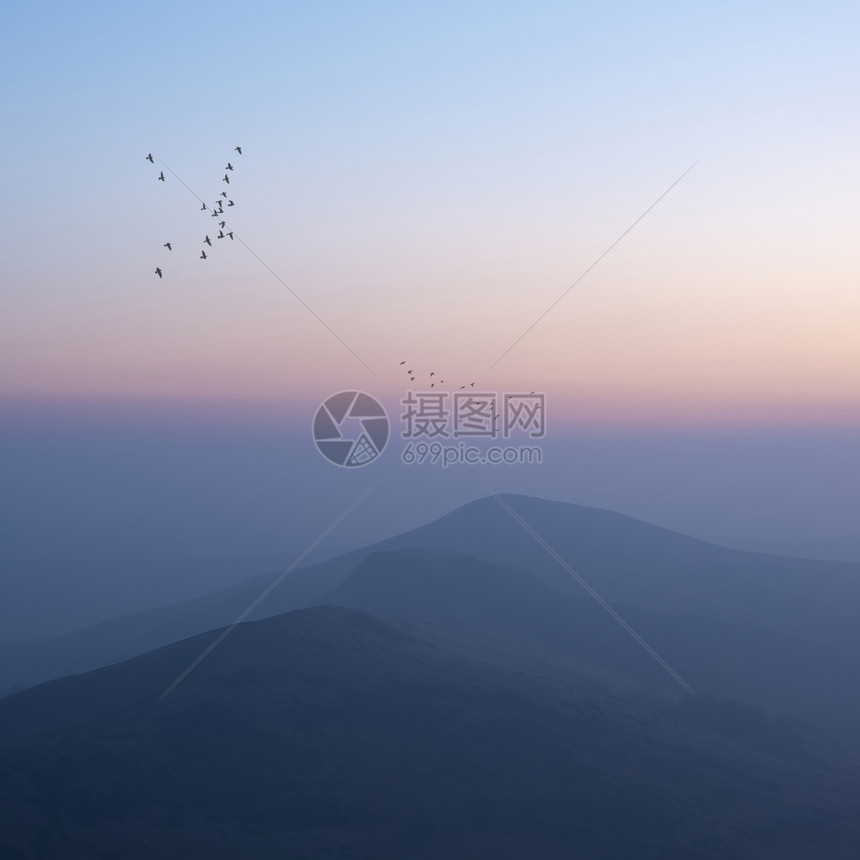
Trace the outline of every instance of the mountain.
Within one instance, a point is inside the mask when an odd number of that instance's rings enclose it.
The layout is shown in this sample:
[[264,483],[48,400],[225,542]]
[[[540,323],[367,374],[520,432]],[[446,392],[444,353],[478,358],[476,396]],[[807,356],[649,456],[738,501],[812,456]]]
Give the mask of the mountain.
[[[487,562],[451,550],[378,551],[367,556],[341,585],[317,599],[317,604],[334,604],[366,612],[420,638],[483,659],[524,667],[528,672],[574,672],[623,693],[676,698],[684,691],[679,683],[625,628],[591,597],[559,593],[534,576],[509,565]],[[856,653],[776,626],[691,613],[662,613],[618,603],[612,608],[697,692],[744,701],[795,722],[815,750],[834,759],[860,755],[856,726],[860,718],[860,698],[854,684],[845,682],[855,673]],[[821,744],[829,733],[831,744]]]
[[[606,600],[623,612],[623,617],[694,686],[714,694],[740,698],[776,713],[786,712],[818,722],[823,713],[835,731],[858,747],[853,726],[860,717],[860,696],[851,682],[854,656],[860,651],[860,632],[854,616],[860,599],[860,565],[786,558],[726,549],[612,512],[522,496],[500,498]],[[472,502],[429,524],[361,550],[291,572],[250,617],[261,618],[305,606],[345,582],[361,561],[375,552],[414,548],[460,552],[491,564],[506,564],[524,571],[558,596],[582,601],[585,591],[572,575],[493,497]],[[0,645],[0,690],[25,685],[105,665],[232,622],[275,578],[266,575],[193,601],[129,616],[58,638]],[[654,681],[625,671],[626,682]],[[566,600],[571,619],[582,611]]]
[[561,679],[551,680],[477,661],[430,645],[365,614],[328,605],[240,625],[164,700],[157,697],[215,637],[215,630],[105,669],[45,684],[0,700],[0,853],[5,858],[233,858],[508,858],[716,858],[720,857],[854,858],[860,849],[858,776],[781,759],[669,715]]

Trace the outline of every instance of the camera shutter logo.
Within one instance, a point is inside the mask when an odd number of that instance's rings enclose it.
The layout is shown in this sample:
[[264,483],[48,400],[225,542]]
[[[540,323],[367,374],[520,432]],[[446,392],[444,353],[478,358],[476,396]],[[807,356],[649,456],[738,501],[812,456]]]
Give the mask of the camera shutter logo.
[[327,398],[317,410],[313,424],[313,435],[317,448],[325,458],[339,466],[348,467],[364,466],[373,461],[382,453],[389,438],[390,428],[389,419],[383,406],[371,395],[357,391],[342,391]]

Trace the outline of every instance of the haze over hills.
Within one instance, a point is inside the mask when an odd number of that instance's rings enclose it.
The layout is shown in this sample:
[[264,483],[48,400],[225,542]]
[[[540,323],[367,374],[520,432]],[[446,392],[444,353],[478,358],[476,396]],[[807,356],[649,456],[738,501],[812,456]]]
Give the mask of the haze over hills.
[[[607,511],[519,496],[504,496],[505,500],[697,690],[751,702],[774,716],[785,714],[829,728],[842,743],[859,748],[853,727],[860,718],[860,700],[851,679],[860,640],[853,615],[860,595],[860,565],[772,557],[725,549]],[[493,497],[473,502],[432,523],[361,550],[292,572],[253,614],[260,618],[325,600],[371,612],[443,644],[476,649],[529,660],[538,653],[570,670],[671,696],[673,682],[593,600],[560,564]],[[108,622],[58,639],[0,645],[0,687],[27,684],[104,665],[232,622],[272,580],[259,578],[197,600]],[[408,563],[389,564],[375,553],[408,550]],[[451,551],[472,557],[451,566]],[[470,612],[481,624],[464,623]]]
[[43,685],[0,700],[0,849],[5,857],[174,857],[501,858],[607,858],[854,857],[860,848],[857,776],[777,757],[590,687],[482,662],[420,641],[368,615],[338,607],[320,607],[240,625],[166,700],[157,696],[212,638],[198,636],[109,668]]

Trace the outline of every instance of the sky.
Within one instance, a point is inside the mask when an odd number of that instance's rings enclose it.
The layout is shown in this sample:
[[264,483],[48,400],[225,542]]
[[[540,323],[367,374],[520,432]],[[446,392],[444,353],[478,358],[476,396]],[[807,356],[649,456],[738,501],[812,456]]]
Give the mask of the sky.
[[[10,558],[138,552],[152,555],[268,552],[305,545],[378,475],[391,489],[348,540],[409,526],[486,492],[484,484],[610,507],[703,535],[853,535],[858,520],[860,321],[860,149],[858,7],[855,3],[246,3],[13,3],[6,3],[0,45],[3,277],[0,289],[0,434],[7,477],[2,524]],[[368,390],[396,417],[406,387],[429,386],[432,371],[452,391],[473,381],[489,392],[539,391],[547,395],[547,448],[556,458],[541,468],[437,470],[421,480],[397,462],[402,440],[391,441],[388,464],[338,470],[315,452],[308,432],[318,404],[337,390]],[[199,208],[227,189],[235,201],[228,223],[239,241],[215,240],[215,220]]]

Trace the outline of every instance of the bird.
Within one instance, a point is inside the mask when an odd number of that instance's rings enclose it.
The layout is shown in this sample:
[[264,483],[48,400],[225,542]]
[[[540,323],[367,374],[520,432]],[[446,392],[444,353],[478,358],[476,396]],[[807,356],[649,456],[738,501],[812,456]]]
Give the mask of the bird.
[[221,214],[222,210],[213,210],[212,214],[211,212],[211,217],[213,217],[217,218]]
[[242,150],[240,146],[236,146],[238,147],[235,147],[235,151],[237,151],[240,156],[242,154]]
[[233,239],[233,232],[229,232],[225,235],[228,235],[230,238],[232,242]]
[[200,259],[204,259],[203,260],[207,259],[207,256],[204,249],[201,253],[201,255]]
[[165,181],[165,177],[164,176],[163,171],[161,171],[159,177],[157,178],[161,181]]
[[146,160],[150,160],[149,161],[154,164],[154,160],[152,154],[150,153],[146,156]]
[[204,239],[204,242],[207,244],[211,247],[211,243],[212,244],[209,236],[207,234]]
[[230,170],[232,171],[234,169],[229,161],[225,168],[226,170]]
[[224,181],[228,183],[229,184],[230,182],[228,174],[225,173],[225,175],[222,181]]
[[412,381],[416,380],[415,379],[414,375],[413,377],[410,377],[411,382]]
[[235,205],[233,201],[232,200],[228,200],[228,207],[231,207]]
[[225,198],[227,198],[228,197],[227,192],[221,192],[221,196]]
[[405,365],[406,362],[401,360],[400,365]]
[[207,209],[205,202],[202,203],[201,211],[203,211]]
[[435,372],[431,372],[430,375],[430,377],[434,377],[435,376]]
[[476,382],[472,382],[471,384],[470,382],[470,387],[474,387],[475,383]]
[[460,390],[463,390],[465,387],[465,385],[461,386],[460,385]]
[[155,270],[155,273],[161,278],[163,277],[162,272],[162,271],[158,266]]
[[170,251],[172,251],[172,243],[168,242],[163,245]]
[[219,226],[223,229],[226,225],[226,221],[223,221],[223,220],[219,222]]
[[217,237],[218,239],[222,239],[225,238],[225,233],[224,235],[223,230],[219,230],[219,233]]
[[435,386],[435,383],[431,383],[430,387],[431,387],[432,390]]

